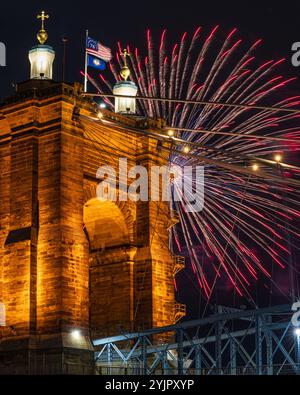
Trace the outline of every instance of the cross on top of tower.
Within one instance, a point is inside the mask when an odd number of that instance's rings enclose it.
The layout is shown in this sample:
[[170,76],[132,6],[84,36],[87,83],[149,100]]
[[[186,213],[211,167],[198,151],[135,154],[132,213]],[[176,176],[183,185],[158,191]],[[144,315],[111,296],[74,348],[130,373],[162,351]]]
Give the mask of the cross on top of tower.
[[122,54],[121,55],[124,59],[124,65],[120,72],[121,77],[126,81],[130,75],[130,71],[127,65],[127,57],[130,56],[129,51],[128,53],[127,49],[124,49]]
[[126,59],[129,55],[130,57],[130,55],[127,50],[128,49],[124,49],[122,54],[121,55],[124,59],[124,65],[127,66],[127,59]]
[[47,31],[46,33],[44,26],[44,23],[46,19],[49,19],[49,15],[46,14],[45,11],[42,11],[40,15],[37,16],[37,19],[41,19],[41,28],[37,36],[38,40],[42,45],[47,41],[48,37]]
[[37,19],[41,19],[42,25],[41,29],[44,30],[44,23],[45,19],[49,19],[49,15],[46,15],[45,11],[42,11],[40,15],[37,16]]

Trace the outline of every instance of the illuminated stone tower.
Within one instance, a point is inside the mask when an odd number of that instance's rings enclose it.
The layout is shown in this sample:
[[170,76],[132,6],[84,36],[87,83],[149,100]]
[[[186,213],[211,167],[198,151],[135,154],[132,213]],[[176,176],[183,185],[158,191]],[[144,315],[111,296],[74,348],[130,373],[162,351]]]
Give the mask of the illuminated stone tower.
[[[97,108],[93,102],[81,96],[81,85],[56,83],[52,79],[52,63],[55,53],[50,47],[44,48],[47,34],[42,23],[40,45],[34,50],[40,53],[31,57],[31,79],[19,85],[15,95],[5,100],[0,109],[0,301],[6,312],[5,326],[0,327],[0,374],[30,373],[53,374],[65,373],[92,374],[94,370],[93,338],[114,335],[120,332],[173,324],[176,316],[173,282],[175,266],[168,249],[168,229],[172,224],[167,203],[147,202],[102,202],[95,198],[98,181],[96,174],[99,167],[105,165],[116,166],[120,156],[128,158],[128,164],[141,164],[148,167],[153,163],[163,164],[163,160],[157,158],[156,140],[126,132],[128,127],[158,128],[160,123],[132,116],[126,116],[106,111],[102,112],[109,123],[103,122],[100,143],[90,138],[89,123],[83,121],[95,116]],[[41,71],[40,56],[46,56],[48,66]],[[46,16],[43,12],[41,17],[43,24]]]

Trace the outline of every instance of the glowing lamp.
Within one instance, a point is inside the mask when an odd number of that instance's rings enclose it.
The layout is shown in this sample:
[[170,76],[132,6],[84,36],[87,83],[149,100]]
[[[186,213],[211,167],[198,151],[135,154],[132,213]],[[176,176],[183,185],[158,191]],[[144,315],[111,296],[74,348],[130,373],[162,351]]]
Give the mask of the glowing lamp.
[[282,161],[282,155],[279,155],[279,154],[275,156],[275,160],[278,164],[279,163]]
[[300,327],[298,328],[296,328],[295,331],[295,335],[298,337],[300,337]]
[[186,146],[183,148],[183,152],[187,154],[190,152],[190,147],[188,146]]
[[30,77],[32,79],[41,79],[52,80],[53,72],[53,63],[55,56],[55,52],[51,46],[45,45],[35,45],[29,52],[29,58],[31,66],[31,70]]
[[254,164],[252,167],[253,171],[258,171],[259,169],[259,165],[258,164]]
[[170,129],[169,129],[167,133],[169,137],[173,137],[174,135],[174,130]]
[[81,336],[81,334],[79,330],[73,330],[71,333],[72,338],[75,340],[79,340]]
[[0,303],[0,327],[3,326],[3,327],[6,326],[6,311],[4,303]]
[[130,81],[118,81],[114,87],[113,92],[114,95],[127,96],[125,97],[115,97],[115,112],[123,114],[136,114],[136,100],[135,98],[137,94],[138,89],[134,82]]

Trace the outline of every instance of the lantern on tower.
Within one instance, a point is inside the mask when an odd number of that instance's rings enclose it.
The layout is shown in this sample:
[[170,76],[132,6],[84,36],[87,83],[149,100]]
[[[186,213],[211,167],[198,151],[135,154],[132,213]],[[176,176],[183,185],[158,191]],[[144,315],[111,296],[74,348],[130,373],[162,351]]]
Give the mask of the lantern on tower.
[[45,29],[44,24],[45,20],[49,18],[49,14],[47,16],[43,10],[42,13],[36,17],[41,20],[41,28],[37,35],[37,38],[40,44],[37,45],[31,48],[29,52],[29,57],[31,68],[30,79],[41,79],[52,80],[53,74],[53,63],[55,56],[55,52],[51,46],[45,44],[48,38],[48,35]]
[[127,65],[127,57],[129,55],[126,49],[123,52],[124,61],[124,65],[120,72],[120,74],[123,80],[116,83],[113,89],[113,94],[119,96],[125,96],[123,97],[115,97],[115,112],[123,114],[136,114],[136,97],[138,89],[134,82],[128,80],[130,75],[130,71]]

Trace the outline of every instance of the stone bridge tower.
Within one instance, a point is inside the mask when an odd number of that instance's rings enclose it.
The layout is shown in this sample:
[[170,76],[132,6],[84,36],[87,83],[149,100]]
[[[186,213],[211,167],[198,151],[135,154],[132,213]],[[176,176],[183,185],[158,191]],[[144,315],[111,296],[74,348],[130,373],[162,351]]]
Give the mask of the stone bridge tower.
[[167,159],[159,159],[155,139],[131,132],[133,128],[146,123],[148,128],[158,128],[158,123],[133,116],[126,116],[104,111],[106,121],[95,129],[91,120],[97,114],[94,102],[82,97],[80,84],[55,83],[51,78],[54,51],[43,43],[31,49],[31,63],[41,56],[46,56],[46,68],[39,73],[38,64],[32,64],[31,79],[19,85],[15,95],[7,99],[0,108],[0,301],[6,308],[6,324],[0,328],[0,370],[1,374],[62,373],[92,374],[94,370],[92,338],[111,336],[122,332],[172,324],[175,320],[176,308],[173,283],[174,261],[168,249],[168,229],[172,224],[168,204],[161,202],[104,202],[96,198],[96,190],[100,180],[96,176],[98,167],[105,165],[117,166],[120,157],[127,157],[128,166],[138,164],[149,167],[153,164],[163,164]]

